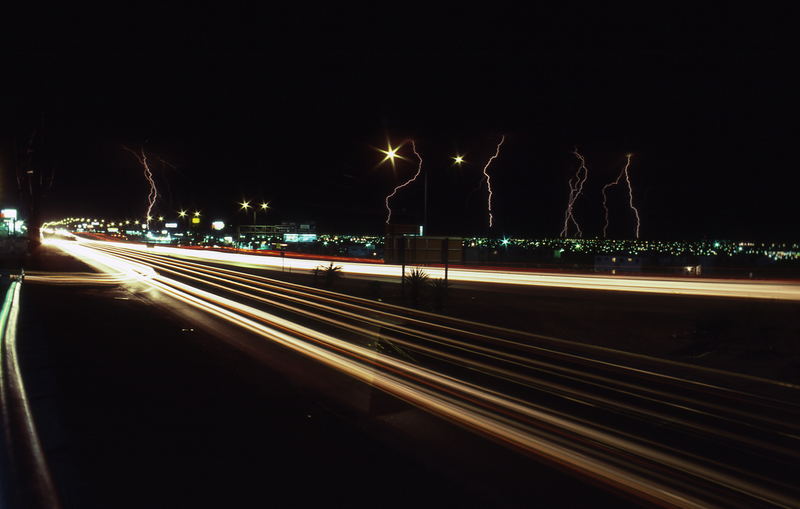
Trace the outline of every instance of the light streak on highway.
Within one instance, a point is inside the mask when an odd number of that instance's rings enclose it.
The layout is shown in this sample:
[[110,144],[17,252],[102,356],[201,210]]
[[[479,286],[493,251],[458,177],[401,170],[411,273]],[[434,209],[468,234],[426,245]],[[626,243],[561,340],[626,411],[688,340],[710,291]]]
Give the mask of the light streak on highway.
[[146,224],[149,229],[149,224],[152,217],[152,210],[158,197],[158,193],[153,175],[147,160],[147,155],[142,146],[140,154],[126,146],[122,147],[132,154],[142,166],[144,171],[144,175],[149,185],[148,203],[145,215]]
[[576,237],[582,237],[582,231],[577,221],[574,216],[574,206],[577,199],[582,192],[584,184],[588,178],[588,169],[584,157],[578,151],[577,146],[573,152],[579,162],[579,167],[574,178],[569,180],[569,186],[570,190],[567,207],[565,212],[564,225],[560,234],[563,237],[567,237],[568,233],[569,222],[571,219],[577,230]]
[[[641,293],[783,300],[800,300],[800,285],[794,282],[696,278],[559,274],[521,271],[509,271],[450,267],[448,273],[450,282],[500,284],[568,288],[587,290],[636,292]],[[328,263],[323,260],[286,258],[219,251],[208,249],[191,249],[163,246],[148,247],[144,244],[105,242],[106,245],[190,259],[266,269],[302,271],[311,272],[322,263]],[[374,277],[400,280],[401,266],[388,264],[348,262],[333,260],[335,264],[341,266],[343,274],[359,277]],[[444,278],[444,269],[440,267],[424,267],[431,278]]]
[[496,147],[496,151],[494,155],[490,157],[483,169],[483,175],[486,180],[488,189],[487,207],[489,227],[493,227],[493,217],[492,208],[493,192],[491,184],[491,177],[488,171],[488,169],[493,160],[499,156],[500,148],[504,142],[506,136],[502,135],[500,140]]
[[628,188],[629,202],[629,206],[634,212],[636,221],[635,236],[638,239],[640,235],[640,218],[638,210],[633,203],[633,189],[630,179],[629,170],[632,154],[628,153],[626,156],[626,162],[623,169],[617,177],[615,181],[605,185],[602,189],[603,204],[605,216],[605,221],[603,231],[603,237],[607,238],[607,231],[609,224],[609,210],[607,204],[607,196],[606,192],[608,188],[618,184],[624,174]]
[[[686,365],[670,373],[675,363],[602,349],[583,348],[555,338],[522,333],[293,284],[250,273],[183,260],[154,249],[140,249],[136,245],[104,242],[50,241],[58,247],[98,269],[124,278],[125,284],[145,286],[315,360],[460,425],[639,498],[662,505],[678,507],[739,506],[767,503],[785,507],[798,506],[797,486],[781,479],[769,479],[743,460],[721,463],[707,444],[743,449],[736,453],[744,458],[790,464],[800,459],[797,393],[800,388]],[[657,421],[656,433],[649,433],[650,427],[635,423]],[[756,394],[763,387],[772,389],[770,397]],[[769,452],[763,458],[752,451]]]
[[[418,159],[418,165],[416,173],[410,178],[403,183],[395,187],[391,193],[385,197],[385,206],[387,210],[387,215],[386,224],[390,223],[392,214],[392,210],[390,204],[390,199],[396,195],[399,190],[409,185],[417,179],[421,173],[423,161],[416,148],[415,141],[411,138],[412,149],[415,155]],[[398,157],[392,152],[391,160],[394,165],[394,157]],[[390,157],[388,154],[386,158]]]
[[118,285],[123,283],[130,279],[130,276],[122,274],[88,273],[90,272],[52,272],[30,271],[25,273],[24,279],[27,283],[57,285]]

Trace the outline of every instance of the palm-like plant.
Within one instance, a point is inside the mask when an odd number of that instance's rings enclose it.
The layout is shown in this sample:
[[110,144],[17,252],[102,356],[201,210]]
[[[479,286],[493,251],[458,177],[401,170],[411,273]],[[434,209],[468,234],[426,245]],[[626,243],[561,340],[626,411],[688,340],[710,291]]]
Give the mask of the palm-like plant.
[[[328,266],[321,266],[316,268],[321,270],[323,274],[325,287],[328,288],[332,288],[335,284],[341,277],[342,266],[335,266],[331,261]],[[316,269],[314,274],[317,274]]]
[[405,282],[409,287],[413,304],[414,306],[418,306],[421,297],[425,288],[429,283],[429,276],[421,267],[414,267],[409,273],[404,276]]

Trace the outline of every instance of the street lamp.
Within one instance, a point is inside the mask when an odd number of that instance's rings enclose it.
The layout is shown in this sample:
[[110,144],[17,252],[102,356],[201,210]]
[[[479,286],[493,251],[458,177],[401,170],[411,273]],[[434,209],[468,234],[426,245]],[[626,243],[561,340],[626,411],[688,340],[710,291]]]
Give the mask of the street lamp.
[[[267,210],[271,207],[270,206],[268,202],[262,202],[260,205],[260,209],[266,214]],[[255,209],[254,211],[254,217],[255,215]]]
[[464,157],[461,155],[457,155],[451,158],[454,160],[454,164],[461,165],[463,162],[464,164]]
[[[250,202],[246,200],[244,200],[239,204],[240,206],[240,210],[247,212],[249,208],[251,208]],[[253,207],[254,220],[253,222],[254,226],[257,222],[256,216],[257,210]]]
[[395,159],[406,159],[397,153],[402,146],[402,144],[397,147],[393,147],[389,141],[387,141],[387,150],[379,149],[377,150],[386,155],[383,160],[381,160],[379,164],[389,161],[394,169],[396,167],[395,163]]

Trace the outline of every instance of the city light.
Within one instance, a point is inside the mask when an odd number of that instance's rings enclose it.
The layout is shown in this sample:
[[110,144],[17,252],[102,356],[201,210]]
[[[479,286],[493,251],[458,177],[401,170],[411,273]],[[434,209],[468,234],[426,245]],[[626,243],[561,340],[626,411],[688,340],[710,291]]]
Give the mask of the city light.
[[461,165],[464,161],[464,157],[460,155],[453,156],[454,164]]
[[396,168],[395,159],[401,159],[405,160],[405,158],[398,154],[398,150],[402,147],[404,143],[397,147],[393,147],[390,141],[387,141],[387,149],[376,149],[386,155],[379,163],[379,165],[385,163],[383,162],[389,161],[394,169]]

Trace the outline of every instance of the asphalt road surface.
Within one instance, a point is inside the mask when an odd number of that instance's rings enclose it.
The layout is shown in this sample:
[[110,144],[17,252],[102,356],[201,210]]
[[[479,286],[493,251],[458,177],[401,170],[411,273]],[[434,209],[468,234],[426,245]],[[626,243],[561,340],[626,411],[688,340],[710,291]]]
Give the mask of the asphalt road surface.
[[21,359],[36,422],[64,507],[395,507],[420,506],[441,507],[622,506],[633,503],[538,461],[533,457],[486,439],[349,376],[175,300],[112,274],[92,273],[90,267],[47,247],[28,266],[32,273],[22,289]]

